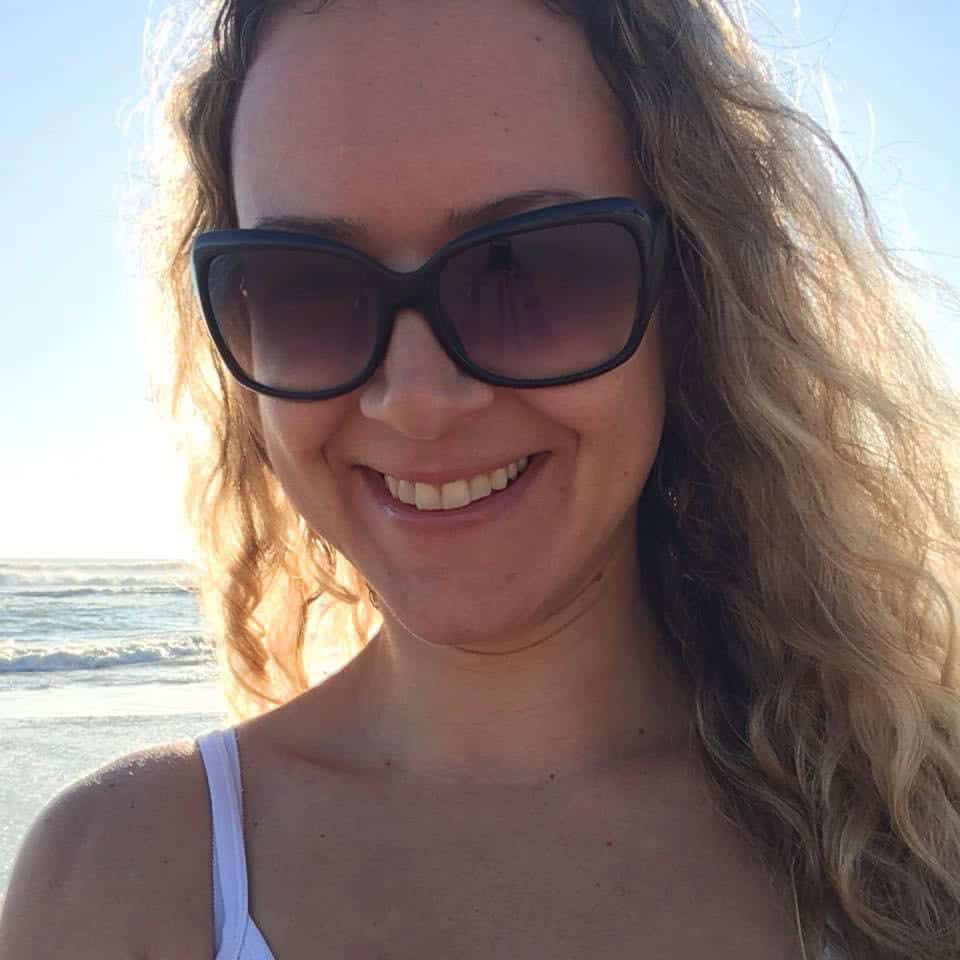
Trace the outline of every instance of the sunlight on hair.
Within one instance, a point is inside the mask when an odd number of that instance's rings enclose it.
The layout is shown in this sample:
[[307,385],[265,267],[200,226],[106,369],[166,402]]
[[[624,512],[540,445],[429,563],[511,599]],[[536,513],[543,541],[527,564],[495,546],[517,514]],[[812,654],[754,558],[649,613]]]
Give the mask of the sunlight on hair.
[[[812,46],[802,37],[802,9],[800,0],[795,1],[792,13],[795,35],[791,40],[771,21],[764,5],[756,1],[751,7],[779,41],[776,50],[761,41],[758,45],[772,65],[778,86],[790,96],[791,103],[819,121],[841,148],[865,183],[872,202],[876,205],[883,236],[891,252],[903,256],[904,265],[916,269],[908,284],[897,278],[898,295],[907,299],[927,335],[937,336],[937,346],[957,344],[950,353],[941,350],[951,372],[953,389],[960,389],[960,334],[956,314],[958,306],[954,291],[947,290],[931,271],[935,268],[923,251],[923,241],[910,222],[909,203],[899,169],[892,199],[886,197],[879,184],[880,168],[877,151],[878,120],[873,100],[867,99],[864,105],[868,129],[865,149],[860,150],[854,138],[845,134],[834,88],[827,66],[827,53],[817,53],[817,49],[831,40],[825,36]],[[838,184],[846,180],[835,157],[824,151],[823,158],[838,178]],[[954,326],[948,331],[946,324],[952,319]]]

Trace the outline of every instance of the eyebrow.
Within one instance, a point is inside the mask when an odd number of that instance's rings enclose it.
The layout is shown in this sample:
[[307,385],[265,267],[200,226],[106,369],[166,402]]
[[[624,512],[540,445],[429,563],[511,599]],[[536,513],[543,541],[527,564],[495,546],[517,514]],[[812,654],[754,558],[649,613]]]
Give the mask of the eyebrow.
[[[473,206],[453,209],[448,212],[445,222],[446,228],[457,235],[480,225],[543,206],[589,199],[586,195],[575,191],[558,189],[539,189],[510,194]],[[344,243],[356,243],[370,238],[370,232],[364,224],[354,220],[338,217],[308,217],[297,215],[265,216],[256,220],[253,226],[258,229],[272,229],[315,234]]]

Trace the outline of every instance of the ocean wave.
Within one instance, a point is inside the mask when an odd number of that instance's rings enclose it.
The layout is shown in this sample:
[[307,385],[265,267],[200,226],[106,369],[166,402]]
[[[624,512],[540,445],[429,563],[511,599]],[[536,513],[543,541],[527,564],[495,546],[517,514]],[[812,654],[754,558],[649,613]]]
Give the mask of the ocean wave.
[[11,561],[0,561],[0,586],[9,594],[10,588],[29,587],[51,588],[56,587],[97,588],[143,587],[149,585],[185,588],[192,580],[190,568],[187,564],[176,561],[41,561],[37,560]]
[[117,643],[95,643],[83,645],[61,646],[57,648],[35,644],[22,645],[12,644],[0,645],[0,673],[53,672],[102,669],[140,664],[169,663],[179,665],[215,662],[210,641],[202,636],[182,636],[175,638],[146,641],[140,640]]
[[0,572],[7,572],[11,570],[30,569],[106,569],[173,570],[182,568],[187,565],[183,561],[171,560],[132,560],[38,559],[15,559],[5,558],[0,560]]
[[154,585],[141,583],[137,585],[87,587],[68,587],[49,589],[17,589],[5,591],[3,595],[7,597],[44,598],[50,599],[88,597],[151,595],[187,595],[195,592],[189,585],[169,584]]

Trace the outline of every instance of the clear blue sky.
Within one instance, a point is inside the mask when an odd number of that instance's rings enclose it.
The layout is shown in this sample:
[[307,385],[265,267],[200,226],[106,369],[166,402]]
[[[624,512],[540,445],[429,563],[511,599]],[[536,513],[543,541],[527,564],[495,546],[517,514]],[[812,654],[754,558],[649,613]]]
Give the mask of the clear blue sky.
[[[142,93],[141,66],[144,23],[167,4],[137,0],[92,4],[50,0],[42,4],[10,4],[5,12],[0,84],[7,92],[0,132],[0,198],[6,226],[0,270],[3,292],[0,427],[6,457],[0,479],[0,557],[178,557],[183,549],[169,448],[149,402],[132,268],[122,251],[121,201],[140,141],[136,123],[125,133],[123,119]],[[921,262],[960,287],[960,245],[954,229],[960,218],[960,126],[957,122],[956,39],[960,31],[960,9],[955,0],[771,0],[764,9],[750,8],[750,25],[765,47],[811,67],[822,66],[834,104],[810,74],[802,102],[822,120],[836,117],[840,137],[871,193],[890,239],[928,252]],[[930,319],[930,334],[954,371],[960,371],[960,319],[941,314]]]

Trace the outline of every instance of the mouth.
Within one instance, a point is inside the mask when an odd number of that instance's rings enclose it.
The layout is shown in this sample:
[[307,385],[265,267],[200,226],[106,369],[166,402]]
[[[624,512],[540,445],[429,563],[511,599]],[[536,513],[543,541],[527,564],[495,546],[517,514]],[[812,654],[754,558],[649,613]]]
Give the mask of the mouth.
[[415,504],[407,504],[394,497],[388,488],[384,475],[368,467],[359,468],[369,508],[383,520],[406,529],[428,531],[453,531],[494,522],[508,514],[513,514],[526,499],[530,490],[538,485],[539,476],[551,457],[547,451],[529,455],[526,468],[503,488],[464,506],[448,509],[418,509]]

